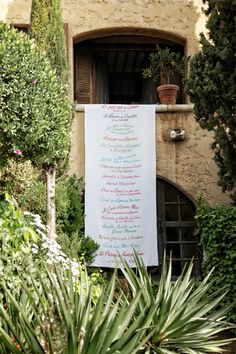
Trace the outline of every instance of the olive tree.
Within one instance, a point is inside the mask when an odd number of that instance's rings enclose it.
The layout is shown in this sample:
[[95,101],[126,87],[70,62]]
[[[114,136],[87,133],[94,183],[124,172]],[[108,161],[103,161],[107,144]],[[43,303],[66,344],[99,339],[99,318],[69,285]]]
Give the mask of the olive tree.
[[7,160],[14,157],[18,159],[29,159],[35,165],[49,171],[68,155],[70,144],[70,139],[69,135],[71,123],[71,105],[67,94],[67,90],[65,84],[59,81],[57,75],[45,53],[39,50],[34,41],[25,35],[5,24],[0,24],[0,160],[2,165],[6,164]]

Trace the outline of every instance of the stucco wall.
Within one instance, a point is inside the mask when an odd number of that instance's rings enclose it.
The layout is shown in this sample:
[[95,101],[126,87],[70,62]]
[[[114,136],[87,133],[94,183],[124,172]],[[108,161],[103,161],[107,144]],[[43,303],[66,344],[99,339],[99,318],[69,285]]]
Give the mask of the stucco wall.
[[[71,79],[73,83],[73,39],[78,41],[98,35],[98,31],[108,34],[114,29],[121,32],[134,29],[134,34],[138,30],[162,31],[173,35],[185,42],[185,55],[191,55],[199,49],[199,33],[204,30],[205,19],[201,12],[202,0],[62,0],[63,16],[64,22],[69,24],[69,61],[71,73]],[[167,178],[180,186],[196,200],[198,193],[204,193],[210,203],[229,203],[230,201],[226,194],[222,194],[217,184],[217,170],[212,158],[212,152],[209,146],[212,138],[208,132],[202,131],[194,119],[192,113],[180,112],[158,113],[156,117],[157,129],[157,170],[158,174]],[[71,170],[80,176],[84,174],[84,147],[83,124],[83,112],[76,112],[72,133]],[[0,20],[21,24],[29,24],[30,16],[31,0],[0,0]],[[174,142],[169,140],[169,131],[173,128],[183,128],[188,136],[184,142]]]
[[71,24],[73,35],[83,34],[90,31],[94,31],[98,29],[130,27],[160,30],[172,33],[186,39],[187,45],[187,50],[188,54],[194,53],[198,47],[198,37],[199,31],[204,31],[204,18],[201,12],[201,8],[202,2],[198,0],[193,1],[189,0],[111,0],[81,0],[79,1],[63,0],[63,13],[65,20]]
[[[204,31],[204,17],[201,11],[202,0],[62,0],[63,20],[70,25],[72,37],[79,36],[83,37],[86,33],[100,29],[119,28],[134,27],[159,30],[172,33],[185,39],[187,44],[187,54],[189,55],[195,52],[199,46],[198,42],[199,32]],[[30,15],[31,0],[0,0],[0,19],[8,22],[21,23],[29,23]]]
[[[216,166],[212,158],[212,151],[210,147],[212,137],[210,133],[202,130],[194,118],[193,113],[189,112],[171,112],[167,113],[156,113],[157,145],[157,173],[182,187],[183,190],[188,192],[196,201],[201,193],[203,194],[210,204],[228,204],[229,200],[227,195],[222,194],[221,190],[217,185],[217,171]],[[186,136],[185,141],[172,141],[170,138],[170,131],[177,128],[185,130]]]

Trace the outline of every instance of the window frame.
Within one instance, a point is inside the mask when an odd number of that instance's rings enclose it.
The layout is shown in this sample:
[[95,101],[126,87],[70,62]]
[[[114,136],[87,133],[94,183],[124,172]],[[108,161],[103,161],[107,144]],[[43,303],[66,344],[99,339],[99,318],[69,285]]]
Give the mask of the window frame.
[[[197,206],[196,202],[188,195],[183,191],[183,189],[163,177],[157,176],[157,189],[157,222],[158,244],[159,265],[156,269],[152,269],[151,272],[158,275],[161,271],[161,267],[163,262],[164,252],[168,245],[180,245],[180,257],[176,258],[173,262],[179,262],[181,265],[181,270],[183,270],[185,262],[189,263],[193,257],[182,257],[183,252],[182,245],[195,245],[199,256],[193,258],[195,259],[193,261],[195,265],[196,263],[199,270],[194,276],[200,275],[200,267],[203,257],[201,248],[198,245],[198,240],[194,239],[187,241],[182,241],[182,236],[181,234],[179,240],[175,241],[171,241],[167,240],[167,228],[192,228],[193,232],[195,224],[194,219],[190,220],[182,220],[180,214],[178,220],[172,221],[166,219],[166,205],[178,205],[178,214],[180,211],[181,205],[189,205],[195,210]],[[165,198],[165,190],[168,186],[175,189],[178,195],[178,201],[174,202],[166,201]],[[180,196],[184,197],[186,201],[185,202],[180,200]],[[172,279],[174,279],[180,274],[174,274]],[[169,254],[167,252],[167,258],[169,258]]]
[[[114,35],[88,39],[84,41],[74,42],[74,100],[82,104],[111,103],[110,100],[108,102],[100,101],[97,85],[95,57],[100,54],[104,56],[112,52],[130,51],[133,53],[144,52],[148,54],[155,51],[157,42],[159,46],[168,46],[184,55],[185,47],[181,41],[174,42],[167,38],[141,35],[127,35]],[[144,96],[145,87],[142,95],[137,103],[138,104],[155,104],[157,100],[155,90],[155,86],[159,86],[157,82],[153,88],[148,88],[154,92],[148,95],[148,98]],[[84,69],[79,67],[79,55],[85,56],[85,53],[88,57],[87,67]],[[186,98],[181,87],[177,103],[184,103]],[[85,81],[83,73],[86,69],[89,73],[87,71],[87,84]],[[87,93],[89,91],[85,99],[83,93],[83,87]],[[140,76],[141,74],[141,67],[139,70]],[[145,80],[141,77],[143,82]],[[80,86],[80,81],[82,82]],[[101,94],[100,96],[105,96]]]

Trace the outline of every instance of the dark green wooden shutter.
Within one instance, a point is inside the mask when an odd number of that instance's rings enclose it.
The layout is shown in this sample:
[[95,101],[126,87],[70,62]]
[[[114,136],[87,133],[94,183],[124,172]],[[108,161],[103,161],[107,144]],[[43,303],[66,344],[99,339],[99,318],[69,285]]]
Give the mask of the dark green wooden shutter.
[[89,51],[85,51],[77,49],[75,53],[75,81],[74,85],[75,91],[75,100],[79,102],[79,103],[86,104],[92,103],[91,84],[91,56]]

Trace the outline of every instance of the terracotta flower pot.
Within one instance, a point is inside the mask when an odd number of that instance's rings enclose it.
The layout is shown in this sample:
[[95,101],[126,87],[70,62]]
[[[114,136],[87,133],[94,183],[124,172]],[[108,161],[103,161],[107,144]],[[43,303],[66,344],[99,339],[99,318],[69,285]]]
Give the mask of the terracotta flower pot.
[[171,84],[165,84],[157,87],[157,89],[159,96],[161,104],[175,104],[176,102],[177,95],[179,88],[177,85]]

